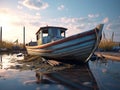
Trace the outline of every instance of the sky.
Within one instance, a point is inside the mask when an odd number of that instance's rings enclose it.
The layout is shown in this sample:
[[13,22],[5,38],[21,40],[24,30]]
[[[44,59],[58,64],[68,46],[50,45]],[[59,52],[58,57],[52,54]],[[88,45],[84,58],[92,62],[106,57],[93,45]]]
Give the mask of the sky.
[[103,30],[105,33],[106,37],[110,39],[113,32],[114,32],[114,41],[118,41],[120,42],[120,4],[120,0],[0,0],[0,28],[2,25],[3,36],[3,40],[13,42],[17,39],[22,43],[23,41],[23,27],[25,26],[26,43],[32,40],[32,41],[36,41],[36,37],[35,34],[38,30],[40,27],[47,26],[57,26],[64,27],[68,29],[66,33],[68,37],[69,36],[89,30],[93,28],[97,25],[102,23],[104,26]]

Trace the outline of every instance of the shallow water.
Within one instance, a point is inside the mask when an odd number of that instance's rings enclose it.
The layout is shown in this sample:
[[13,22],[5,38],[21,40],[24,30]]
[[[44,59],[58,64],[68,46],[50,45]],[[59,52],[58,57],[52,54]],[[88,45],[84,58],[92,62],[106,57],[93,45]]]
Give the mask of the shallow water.
[[17,60],[23,60],[24,58],[24,56],[20,57],[17,57],[17,54],[2,54],[4,55],[0,55],[0,68],[3,69],[7,69],[11,66],[13,66],[18,65]]
[[36,84],[35,79],[35,72],[33,71],[22,71],[22,72],[14,70],[6,70],[8,71],[4,70],[1,70],[0,73],[1,77],[0,75],[0,90],[68,90],[65,88],[66,87],[59,84],[52,84],[48,83],[44,84]]
[[[89,67],[86,67],[82,66],[72,69],[64,70],[60,72],[50,74],[43,76],[43,80],[45,81],[39,84],[36,83],[35,70],[20,70],[16,68],[17,69],[10,69],[10,66],[17,66],[19,65],[16,61],[21,59],[22,61],[23,57],[17,57],[17,54],[3,54],[5,55],[0,55],[0,90],[72,90],[77,88],[81,90],[93,90],[96,88],[92,88],[93,82],[92,78],[91,77],[89,78],[90,72],[92,72],[92,74],[94,77],[97,83],[97,87],[96,85],[94,86],[99,88],[101,90],[120,90],[120,84],[119,86],[120,80],[120,62],[116,61],[108,60],[101,60],[89,61]],[[90,66],[90,70],[89,68]],[[90,79],[91,78],[91,81]]]
[[0,90],[67,90],[69,89],[65,86],[55,82],[51,80],[47,79],[47,77],[44,77],[44,81],[46,82],[39,84],[36,83],[35,70],[24,70],[14,69],[10,69],[11,66],[15,66],[20,65],[16,62],[19,58],[19,60],[22,58],[18,57],[17,58],[17,54],[3,54],[5,55],[1,55],[0,58],[0,69],[1,67],[0,72]]
[[112,60],[97,60],[92,62],[91,60],[89,63],[90,68],[97,82],[100,89],[101,90],[120,90],[120,62]]

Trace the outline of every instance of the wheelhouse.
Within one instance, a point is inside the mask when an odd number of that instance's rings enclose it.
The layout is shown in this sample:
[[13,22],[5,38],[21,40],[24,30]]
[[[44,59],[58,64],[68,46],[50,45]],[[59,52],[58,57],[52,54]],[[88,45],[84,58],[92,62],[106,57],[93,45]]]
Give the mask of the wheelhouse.
[[49,26],[45,26],[47,27],[42,27],[37,31],[36,36],[37,41],[38,45],[44,44],[54,41],[61,39],[66,37],[66,32],[67,28],[59,27]]

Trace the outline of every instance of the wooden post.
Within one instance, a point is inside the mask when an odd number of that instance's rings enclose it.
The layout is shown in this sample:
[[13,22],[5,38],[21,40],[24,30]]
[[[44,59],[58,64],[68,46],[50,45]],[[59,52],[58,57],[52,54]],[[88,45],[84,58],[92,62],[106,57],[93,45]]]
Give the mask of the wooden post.
[[2,42],[2,27],[0,27],[0,42]]
[[24,60],[25,58],[26,49],[25,46],[25,25],[23,28],[23,47],[24,53],[23,51],[24,55]]
[[114,32],[112,32],[112,43],[114,39]]
[[23,28],[23,47],[25,47],[25,25]]

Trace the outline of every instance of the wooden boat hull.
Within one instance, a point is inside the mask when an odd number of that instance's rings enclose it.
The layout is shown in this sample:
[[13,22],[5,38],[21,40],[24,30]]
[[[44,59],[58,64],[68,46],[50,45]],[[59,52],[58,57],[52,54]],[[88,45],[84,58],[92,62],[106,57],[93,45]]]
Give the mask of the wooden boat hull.
[[89,60],[89,59],[92,55],[98,46],[99,43],[101,39],[102,34],[103,24],[98,25],[95,29],[90,30],[86,32],[80,33],[66,38],[52,42],[45,44],[37,46],[26,46],[28,54],[37,55],[39,55],[47,59],[64,60],[77,60],[81,62],[85,62]]

